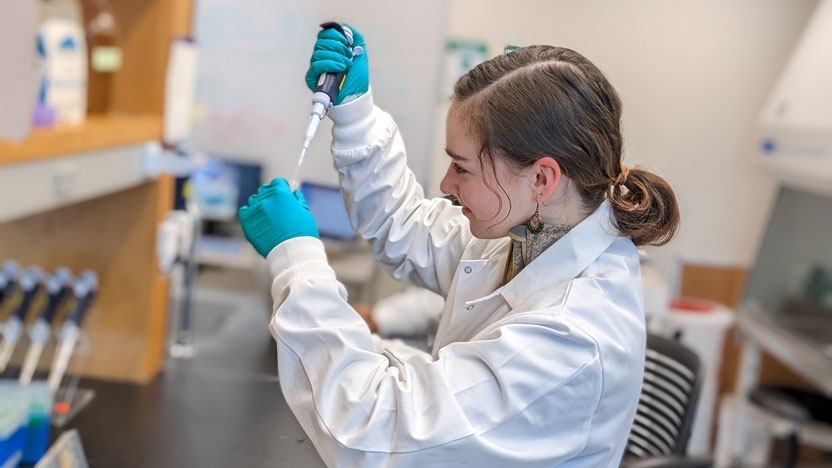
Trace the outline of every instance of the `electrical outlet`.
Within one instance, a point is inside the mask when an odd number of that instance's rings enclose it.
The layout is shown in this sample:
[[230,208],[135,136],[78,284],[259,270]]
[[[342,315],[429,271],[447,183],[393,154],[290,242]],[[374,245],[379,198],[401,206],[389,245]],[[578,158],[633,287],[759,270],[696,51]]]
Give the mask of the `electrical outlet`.
[[74,194],[76,186],[76,171],[74,167],[70,165],[62,165],[55,168],[53,175],[53,194],[58,198],[70,198]]

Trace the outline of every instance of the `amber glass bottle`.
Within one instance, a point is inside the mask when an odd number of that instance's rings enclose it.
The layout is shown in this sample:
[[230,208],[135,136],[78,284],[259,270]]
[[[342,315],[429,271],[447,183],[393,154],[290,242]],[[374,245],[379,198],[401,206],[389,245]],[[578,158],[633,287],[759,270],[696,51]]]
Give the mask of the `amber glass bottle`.
[[91,115],[96,114],[105,114],[111,111],[111,100],[114,77],[121,66],[122,60],[122,54],[119,42],[117,19],[111,4],[111,0],[84,0],[84,16],[86,23],[86,40],[89,53],[88,72],[87,113]]

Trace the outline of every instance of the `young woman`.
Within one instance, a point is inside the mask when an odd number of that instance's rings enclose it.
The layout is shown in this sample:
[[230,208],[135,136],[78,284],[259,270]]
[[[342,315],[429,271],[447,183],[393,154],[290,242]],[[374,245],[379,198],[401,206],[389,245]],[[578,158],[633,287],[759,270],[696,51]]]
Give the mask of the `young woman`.
[[356,30],[352,49],[338,31],[330,28],[319,33],[306,81],[313,88],[320,73],[346,71],[341,100],[328,113],[334,124],[332,152],[351,222],[372,245],[375,257],[398,279],[435,291],[447,299],[431,354],[375,338],[347,301],[345,291],[329,266],[313,220],[298,192],[291,193],[285,180],[278,179],[260,189],[239,212],[246,236],[271,265],[275,313],[269,326],[277,342],[279,375],[284,397],[328,466],[617,467],[624,449],[641,388],[645,341],[642,293],[637,245],[666,243],[677,229],[678,213],[672,190],[659,176],[622,165],[621,103],[612,86],[594,65],[573,50],[547,46],[529,46],[483,63],[458,80],[447,117],[446,148],[451,164],[439,187],[454,199],[427,199],[406,164],[405,149],[393,119],[374,105],[368,81],[366,45]]

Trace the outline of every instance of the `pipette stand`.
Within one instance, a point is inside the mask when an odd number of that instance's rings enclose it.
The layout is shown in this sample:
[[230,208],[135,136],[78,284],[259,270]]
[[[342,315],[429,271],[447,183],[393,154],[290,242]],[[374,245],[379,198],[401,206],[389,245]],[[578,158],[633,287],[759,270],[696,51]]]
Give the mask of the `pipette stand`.
[[180,213],[178,226],[180,230],[178,234],[181,241],[178,245],[177,255],[170,273],[171,279],[171,295],[173,302],[169,354],[173,359],[189,359],[195,356],[197,352],[192,333],[193,319],[192,313],[194,281],[197,273],[196,247],[201,231],[201,218],[198,206],[191,200],[187,200],[185,213]]
[[196,349],[191,328],[191,311],[193,271],[195,264],[192,259],[183,261],[178,260],[171,274],[171,283],[173,303],[171,318],[171,326],[169,354],[173,359],[188,359],[196,356]]
[[77,429],[72,429],[62,433],[37,463],[34,468],[89,468],[89,464],[85,454],[79,433]]
[[196,349],[193,340],[189,331],[185,330],[180,330],[175,341],[171,346],[169,351],[172,358],[189,359],[196,355]]
[[80,378],[91,348],[89,339],[86,333],[81,331],[66,371],[55,394],[51,419],[52,426],[59,428],[66,424],[85,407],[92,401],[95,395],[95,390],[79,388]]

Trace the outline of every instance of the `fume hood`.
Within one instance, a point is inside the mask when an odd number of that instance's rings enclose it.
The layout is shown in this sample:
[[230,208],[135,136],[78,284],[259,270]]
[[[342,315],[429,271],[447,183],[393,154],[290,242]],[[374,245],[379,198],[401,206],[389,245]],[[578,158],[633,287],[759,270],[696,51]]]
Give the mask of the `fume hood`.
[[820,0],[773,91],[761,117],[758,147],[759,161],[767,171],[788,186],[825,195],[832,195],[832,0]]

